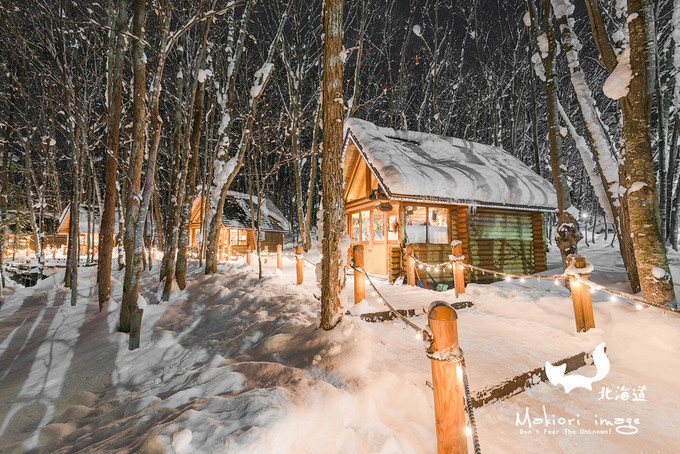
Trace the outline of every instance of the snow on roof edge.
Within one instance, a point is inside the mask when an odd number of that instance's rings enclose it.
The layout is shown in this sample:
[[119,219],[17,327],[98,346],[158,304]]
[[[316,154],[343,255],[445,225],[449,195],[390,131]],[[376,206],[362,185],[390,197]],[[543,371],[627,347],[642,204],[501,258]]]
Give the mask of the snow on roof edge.
[[454,138],[421,132],[403,131],[380,127],[363,119],[351,118],[345,121],[345,148],[351,138],[382,188],[396,197],[436,203],[453,203],[515,209],[529,209],[539,211],[553,211],[557,206],[556,194],[551,183],[537,174],[521,161],[500,148]]

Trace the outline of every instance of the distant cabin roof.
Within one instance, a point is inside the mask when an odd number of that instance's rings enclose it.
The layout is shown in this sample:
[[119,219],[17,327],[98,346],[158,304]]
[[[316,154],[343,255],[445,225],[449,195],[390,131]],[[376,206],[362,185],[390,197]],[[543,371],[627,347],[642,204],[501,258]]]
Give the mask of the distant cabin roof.
[[[91,233],[95,234],[99,234],[100,218],[97,207],[93,207],[94,219],[90,218],[90,212],[86,204],[81,204],[79,212],[79,232],[82,234],[88,233],[88,219],[92,222],[89,226],[91,229]],[[68,235],[69,233],[70,216],[71,210],[71,204],[68,204],[62,213],[59,220],[58,235]],[[115,222],[114,226],[116,233],[118,230],[118,223]],[[116,220],[117,222],[117,212],[116,214]]]
[[[228,191],[223,212],[223,224],[226,228],[247,229],[252,229],[251,218],[250,195],[234,191]],[[289,229],[289,223],[281,212],[269,199],[265,199],[265,203],[262,205],[261,218],[262,223],[261,228],[266,231],[278,231],[282,232]],[[254,209],[256,213],[258,202],[258,198],[253,196]],[[255,224],[257,229],[257,217],[256,215]]]
[[[234,191],[228,191],[225,200],[222,218],[224,228],[241,229],[251,230],[252,226],[251,221],[250,196],[247,194]],[[261,215],[262,221],[262,230],[283,232],[289,230],[289,222],[278,208],[269,199],[265,199],[265,203],[262,207]],[[199,194],[194,200],[192,208],[192,218],[191,222],[199,222],[200,216],[200,207],[202,196]],[[253,195],[254,210],[257,210],[258,198]],[[257,229],[257,217],[254,222]]]
[[477,204],[546,210],[556,209],[557,205],[555,190],[551,183],[539,176],[521,161],[500,148],[445,136],[411,131],[399,131],[389,128],[379,127],[365,120],[351,118],[345,121],[346,141],[352,139],[382,186],[394,198],[408,198],[473,205]]

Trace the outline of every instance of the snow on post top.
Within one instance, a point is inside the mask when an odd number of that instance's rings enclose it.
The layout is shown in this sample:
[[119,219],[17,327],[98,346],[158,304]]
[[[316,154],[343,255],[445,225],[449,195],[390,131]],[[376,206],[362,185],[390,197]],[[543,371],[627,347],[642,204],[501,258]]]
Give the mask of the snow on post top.
[[391,128],[379,127],[365,120],[351,118],[346,121],[345,128],[350,131],[368,162],[376,170],[391,195],[419,198],[431,198],[458,203],[521,207],[549,210],[557,208],[556,194],[552,184],[538,175],[518,159],[497,147],[444,136],[410,131],[397,131]]

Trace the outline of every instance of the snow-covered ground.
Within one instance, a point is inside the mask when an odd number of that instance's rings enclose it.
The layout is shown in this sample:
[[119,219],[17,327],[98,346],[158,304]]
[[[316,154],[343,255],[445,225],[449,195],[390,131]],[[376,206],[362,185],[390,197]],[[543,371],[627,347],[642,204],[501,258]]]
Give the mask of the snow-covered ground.
[[[0,318],[0,451],[85,452],[373,453],[432,453],[436,448],[430,366],[422,342],[400,321],[370,323],[348,314],[337,328],[328,332],[318,329],[318,294],[312,265],[305,265],[305,284],[294,286],[295,265],[289,258],[279,273],[272,259],[265,265],[265,277],[258,281],[256,268],[239,261],[222,266],[218,275],[204,276],[198,267],[191,268],[187,289],[174,292],[170,302],[158,304],[157,266],[143,277],[142,294],[148,303],[143,316],[142,348],[129,352],[126,335],[117,332],[118,307],[113,303],[101,314],[96,303],[95,267],[80,269],[79,304],[70,307],[67,289],[62,288],[63,269],[31,288],[8,287]],[[461,300],[474,301],[474,308],[459,311],[460,343],[465,352],[473,394],[520,374],[605,343],[612,371],[590,391],[581,387],[566,394],[562,387],[543,382],[513,397],[477,409],[475,413],[483,452],[676,452],[680,447],[680,394],[676,379],[680,366],[680,317],[653,309],[637,310],[634,305],[593,294],[596,328],[584,334],[576,334],[570,292],[549,282],[531,280],[469,286]],[[593,281],[629,292],[618,252],[601,241],[580,250],[595,267]],[[433,300],[456,301],[452,291],[440,293],[375,281],[382,294],[397,307],[418,309],[414,322],[423,328],[427,322],[422,312]],[[385,310],[368,289],[367,300],[351,310],[353,314]],[[114,272],[114,301],[120,301],[122,273]],[[680,283],[680,256],[672,255],[674,276]],[[596,373],[591,365],[574,372],[591,377]],[[533,419],[544,417],[544,407],[549,425]],[[553,252],[549,261],[557,267],[557,257]],[[616,425],[603,427],[602,417]],[[351,296],[351,276],[347,294]]]

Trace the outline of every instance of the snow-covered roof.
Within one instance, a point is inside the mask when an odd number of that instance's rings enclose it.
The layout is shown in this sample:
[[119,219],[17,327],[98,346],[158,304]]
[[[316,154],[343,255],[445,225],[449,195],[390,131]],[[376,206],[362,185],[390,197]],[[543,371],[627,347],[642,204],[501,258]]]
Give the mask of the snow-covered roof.
[[[228,228],[246,229],[248,230],[252,228],[251,220],[250,195],[234,191],[228,191],[223,212],[223,225]],[[262,229],[272,231],[284,231],[289,230],[289,223],[280,210],[269,199],[265,199],[265,203],[262,206],[261,218],[262,220]],[[258,198],[253,195],[253,202],[257,210]],[[257,227],[257,218],[255,224]]]
[[546,210],[557,208],[557,199],[553,185],[534,172],[521,161],[500,148],[445,136],[409,131],[397,131],[391,128],[379,127],[365,120],[351,118],[345,121],[345,129],[351,133],[346,140],[354,140],[357,147],[388,196],[395,198],[438,201],[452,203],[488,205]]
[[[88,233],[88,219],[92,222],[89,209],[87,205],[81,204],[79,212],[79,230],[81,234]],[[68,235],[69,224],[70,222],[70,210],[71,206],[69,203],[61,214],[59,221],[58,234],[63,235]],[[100,218],[98,210],[93,206],[94,214],[94,222],[90,226],[92,234],[99,234]],[[118,223],[116,222],[114,226],[116,233],[118,229]],[[116,214],[116,221],[117,219],[117,212]]]

